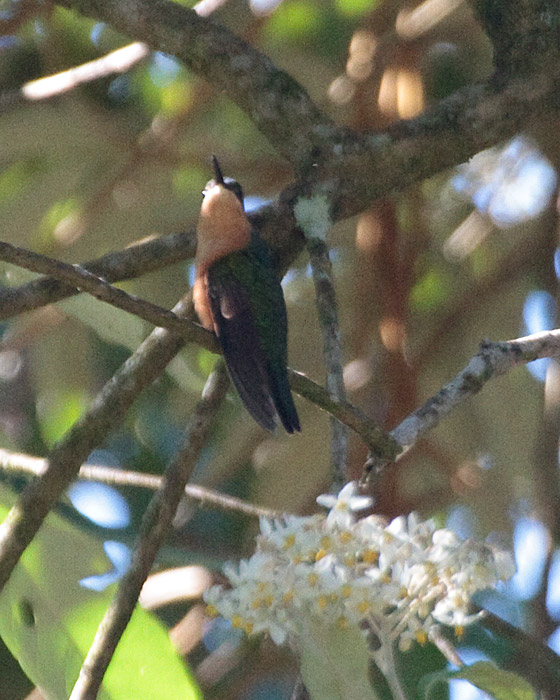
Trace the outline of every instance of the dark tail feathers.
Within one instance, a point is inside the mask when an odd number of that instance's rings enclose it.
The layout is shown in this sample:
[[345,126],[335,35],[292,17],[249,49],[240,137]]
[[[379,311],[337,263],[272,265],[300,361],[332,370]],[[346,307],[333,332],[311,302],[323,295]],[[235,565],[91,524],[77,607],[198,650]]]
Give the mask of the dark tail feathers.
[[268,368],[268,374],[270,391],[275,408],[286,431],[291,434],[295,431],[300,432],[301,430],[299,419],[290,388],[287,373],[284,367],[274,372],[269,363]]

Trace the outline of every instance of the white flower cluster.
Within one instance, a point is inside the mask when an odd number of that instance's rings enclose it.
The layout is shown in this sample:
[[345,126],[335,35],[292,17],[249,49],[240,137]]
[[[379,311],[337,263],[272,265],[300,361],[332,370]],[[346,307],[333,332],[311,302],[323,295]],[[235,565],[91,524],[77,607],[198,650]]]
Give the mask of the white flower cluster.
[[357,485],[352,481],[336,496],[325,495],[318,498],[318,503],[330,509],[328,514],[303,517],[288,516],[273,521],[262,519],[255,555],[236,566],[228,565],[224,571],[233,586],[229,589],[214,585],[205,595],[209,614],[223,616],[248,633],[267,632],[275,643],[297,642],[307,617],[321,622],[337,624],[342,627],[367,625],[377,633],[399,643],[401,649],[408,649],[413,641],[426,642],[432,625],[439,623],[455,626],[457,632],[479,617],[467,613],[470,599],[476,591],[494,586],[514,574],[514,564],[510,554],[470,540],[464,541],[447,529],[436,530],[432,521],[420,521],[417,515],[397,518],[390,523],[378,515],[356,520],[354,512],[369,506],[372,499],[357,495]]

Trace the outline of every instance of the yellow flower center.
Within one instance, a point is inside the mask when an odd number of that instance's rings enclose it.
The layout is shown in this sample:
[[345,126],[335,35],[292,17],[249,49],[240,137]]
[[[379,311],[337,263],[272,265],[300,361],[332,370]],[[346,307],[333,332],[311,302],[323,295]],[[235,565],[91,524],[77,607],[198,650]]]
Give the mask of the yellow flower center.
[[285,550],[290,548],[295,544],[295,540],[296,538],[294,534],[289,534],[284,538],[284,542],[283,547]]
[[358,612],[364,614],[370,610],[371,608],[371,604],[367,601],[360,601],[362,602],[358,603],[357,608]]
[[367,564],[376,564],[379,560],[379,552],[375,550],[368,550],[363,551],[362,558],[363,562]]

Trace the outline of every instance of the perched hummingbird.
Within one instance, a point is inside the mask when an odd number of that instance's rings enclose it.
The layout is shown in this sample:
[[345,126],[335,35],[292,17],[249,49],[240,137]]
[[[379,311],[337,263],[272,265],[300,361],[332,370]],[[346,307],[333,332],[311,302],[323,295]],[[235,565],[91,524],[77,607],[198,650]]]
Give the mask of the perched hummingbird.
[[193,293],[194,306],[203,327],[215,332],[222,347],[228,369],[235,386],[247,410],[262,427],[272,431],[275,427],[277,414],[288,434],[301,429],[289,385],[287,371],[287,315],[282,289],[273,265],[269,247],[252,228],[244,212],[242,187],[236,181],[223,177],[217,158],[212,156],[215,178],[207,183],[197,228],[196,272]]

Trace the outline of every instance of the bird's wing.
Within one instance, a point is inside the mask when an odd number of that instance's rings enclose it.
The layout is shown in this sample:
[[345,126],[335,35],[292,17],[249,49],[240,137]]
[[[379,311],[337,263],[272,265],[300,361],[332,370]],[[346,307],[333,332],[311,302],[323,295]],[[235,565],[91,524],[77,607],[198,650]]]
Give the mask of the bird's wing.
[[274,430],[276,412],[269,388],[266,360],[258,336],[249,293],[230,268],[226,262],[220,262],[210,268],[208,275],[208,294],[214,318],[216,333],[222,346],[230,375],[239,394],[248,411],[261,426],[269,430]]
[[252,290],[251,301],[254,316],[257,321],[258,335],[267,362],[266,371],[270,394],[281,422],[288,433],[301,430],[298,416],[291,393],[287,370],[287,312],[282,288],[273,265],[268,245],[255,234],[244,256],[252,261],[250,266],[238,265],[239,274],[245,279],[250,276],[250,285]]

